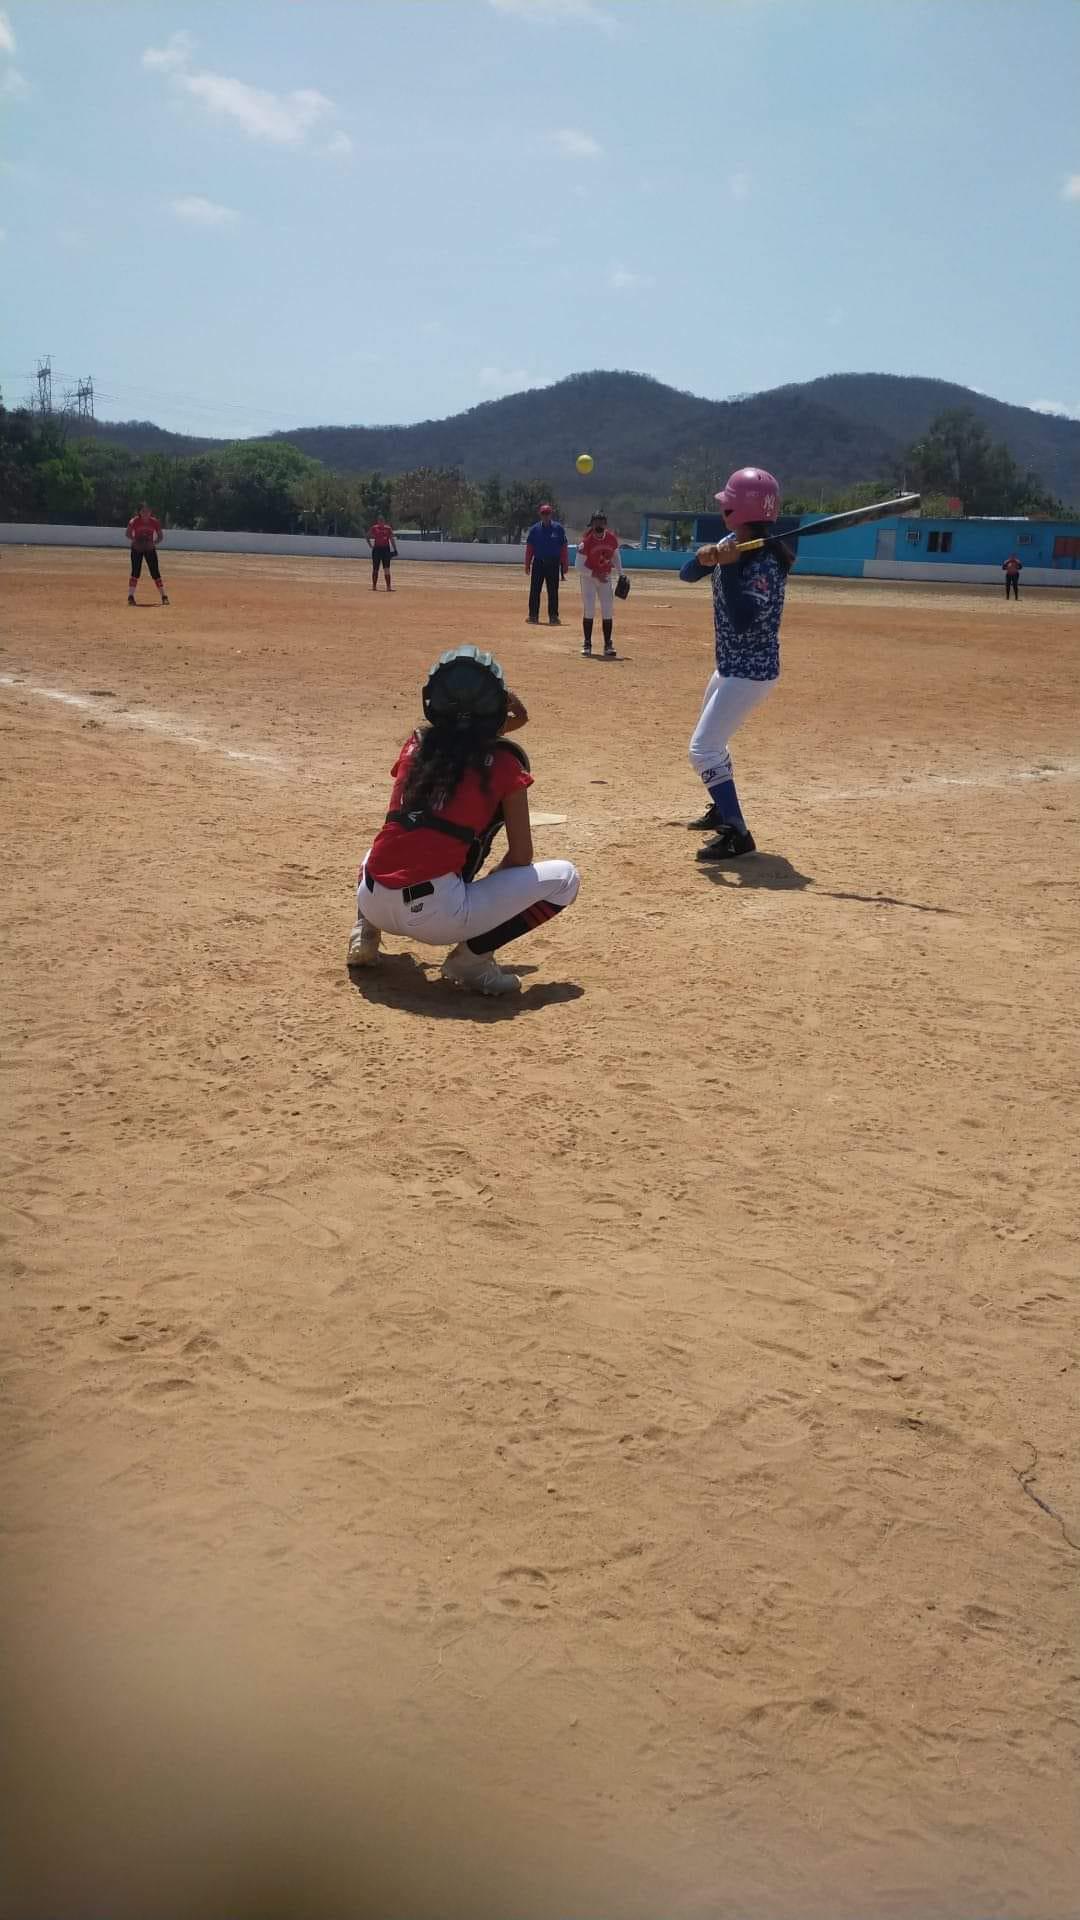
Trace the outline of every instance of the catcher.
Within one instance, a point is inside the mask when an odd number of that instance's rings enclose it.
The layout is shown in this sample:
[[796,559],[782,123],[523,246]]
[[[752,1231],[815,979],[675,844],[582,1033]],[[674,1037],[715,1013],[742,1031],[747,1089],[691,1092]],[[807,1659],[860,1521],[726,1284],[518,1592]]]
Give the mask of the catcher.
[[[384,932],[433,945],[452,945],[441,969],[443,978],[466,989],[496,996],[520,991],[520,976],[498,965],[496,951],[547,922],[576,899],[580,882],[576,867],[565,859],[534,862],[528,796],[532,780],[527,754],[505,735],[526,725],[528,711],[506,685],[501,668],[491,654],[468,645],[442,655],[429,674],[421,697],[427,725],[409,735],[391,771],[394,783],[386,820],[361,865],[357,889],[357,920],[348,940],[347,966],[369,966],[377,961]],[[505,826],[508,845],[500,864],[483,878],[477,877],[498,832]]]

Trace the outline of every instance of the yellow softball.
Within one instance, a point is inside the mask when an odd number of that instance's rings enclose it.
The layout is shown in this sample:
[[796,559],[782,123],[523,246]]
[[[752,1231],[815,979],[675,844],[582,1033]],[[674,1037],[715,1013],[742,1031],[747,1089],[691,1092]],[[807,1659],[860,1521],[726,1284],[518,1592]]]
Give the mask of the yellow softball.
[[589,454],[584,452],[577,456],[575,463],[578,472],[583,475],[587,475],[593,471],[594,465],[593,457]]

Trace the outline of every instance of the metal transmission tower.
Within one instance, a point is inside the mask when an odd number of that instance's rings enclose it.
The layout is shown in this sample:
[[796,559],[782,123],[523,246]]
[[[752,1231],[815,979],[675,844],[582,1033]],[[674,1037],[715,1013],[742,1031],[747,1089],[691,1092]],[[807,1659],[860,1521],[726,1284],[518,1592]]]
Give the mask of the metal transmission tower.
[[52,416],[53,408],[51,354],[39,359],[36,376],[38,392],[37,401],[37,408],[42,417]]
[[76,390],[76,404],[75,409],[76,417],[94,420],[94,392],[92,376],[78,382]]

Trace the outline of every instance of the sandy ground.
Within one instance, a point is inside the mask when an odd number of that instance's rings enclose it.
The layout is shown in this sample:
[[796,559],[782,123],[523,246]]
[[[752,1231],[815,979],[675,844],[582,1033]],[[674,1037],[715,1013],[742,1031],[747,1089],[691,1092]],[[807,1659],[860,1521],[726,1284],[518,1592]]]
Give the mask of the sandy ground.
[[[19,1920],[261,1914],[689,1916],[689,1920],[1063,1920],[1080,1912],[1075,1784],[1080,1714],[1076,1197],[1080,597],[793,584],[782,683],[738,738],[737,772],[762,856],[722,872],[696,869],[684,821],[701,802],[684,754],[711,659],[707,590],[639,579],[618,624],[623,664],[580,662],[575,627],[527,629],[517,573],[401,564],[391,599],[345,562],[165,556],[172,608],[124,606],[124,556],[16,551],[0,562],[5,863],[3,1621],[7,1649],[4,1813],[15,1862],[4,1911]],[[356,862],[385,803],[387,770],[436,653],[467,639],[493,647],[530,708],[535,807],[570,816],[537,840],[583,869],[578,906],[505,955],[525,980],[516,1004],[476,1001],[439,983],[436,956],[395,943],[377,974],[350,981],[343,964]]]

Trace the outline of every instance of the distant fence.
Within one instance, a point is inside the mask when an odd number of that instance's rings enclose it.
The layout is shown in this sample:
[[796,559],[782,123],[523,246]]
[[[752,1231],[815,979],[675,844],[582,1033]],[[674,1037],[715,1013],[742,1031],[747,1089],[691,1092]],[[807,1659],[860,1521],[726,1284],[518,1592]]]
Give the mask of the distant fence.
[[[843,536],[829,536],[825,541],[808,543],[799,553],[794,570],[796,576],[927,582],[943,585],[1004,585],[999,564],[967,564],[944,558],[932,561],[907,561],[838,552]],[[287,535],[171,529],[162,552],[196,552],[230,554],[329,557],[366,562],[371,555],[364,539],[313,535]],[[20,545],[115,549],[127,547],[124,533],[120,528],[0,523],[0,546]],[[408,540],[402,544],[401,557],[411,560],[523,567],[525,544]],[[677,571],[689,557],[687,553],[625,547],[621,550],[626,570]],[[1080,588],[1080,569],[1025,565],[1020,587]],[[577,551],[570,547],[571,563]]]
[[[280,535],[255,532],[229,532],[205,530],[168,529],[163,552],[186,551],[218,553],[332,557],[368,561],[371,554],[365,539],[315,535]],[[0,545],[66,546],[88,548],[124,548],[127,544],[123,529],[112,527],[0,523]],[[401,556],[413,560],[457,561],[478,564],[524,564],[525,545],[485,545],[481,543],[426,541],[409,538],[401,547]]]

